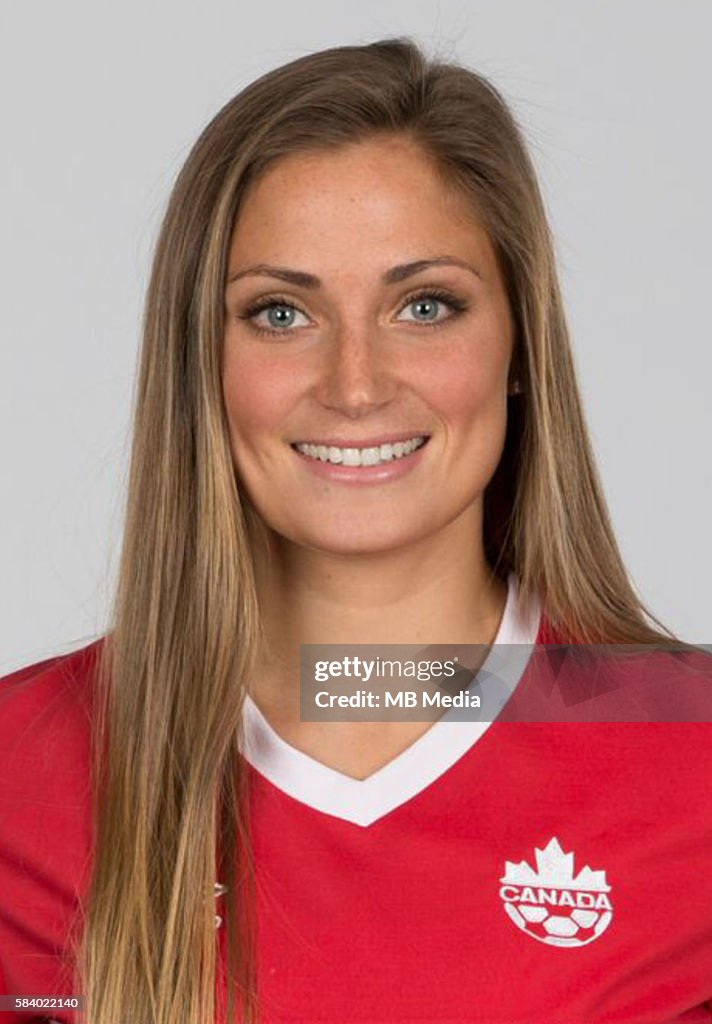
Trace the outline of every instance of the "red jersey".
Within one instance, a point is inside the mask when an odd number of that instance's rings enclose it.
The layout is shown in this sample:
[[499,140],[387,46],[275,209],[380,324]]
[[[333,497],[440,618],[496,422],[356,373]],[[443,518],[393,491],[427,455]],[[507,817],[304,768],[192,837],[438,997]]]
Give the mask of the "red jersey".
[[[244,750],[252,792],[252,830],[257,869],[258,972],[263,1024],[436,1024],[665,1024],[712,1020],[712,723],[700,722],[459,720],[447,713],[401,754],[363,781],[327,767],[284,741],[248,698]],[[73,995],[64,957],[68,926],[89,880],[89,678],[98,643],[71,654],[24,669],[0,681],[0,993]],[[555,640],[538,608],[525,618],[519,605],[514,577],[491,658],[504,657],[496,672],[515,700],[532,676],[534,647]],[[13,1010],[0,1017],[0,1024],[31,1021],[38,1013]],[[59,1009],[44,1016],[74,1022],[76,1015]],[[224,957],[224,928],[218,924],[219,947]],[[218,892],[216,913],[230,894]]]

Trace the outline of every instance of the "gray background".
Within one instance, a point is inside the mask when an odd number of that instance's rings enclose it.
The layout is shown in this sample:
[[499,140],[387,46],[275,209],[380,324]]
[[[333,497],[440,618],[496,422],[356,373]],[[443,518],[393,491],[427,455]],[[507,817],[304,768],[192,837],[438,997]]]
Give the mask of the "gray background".
[[354,7],[315,0],[264,0],[260,3],[159,1],[5,4],[0,19],[0,76],[4,158],[0,166],[2,329],[0,376],[0,441],[2,448],[2,528],[0,532],[0,673],[88,642],[104,630],[120,537],[131,399],[142,305],[152,246],[173,178],[202,127],[224,102],[262,72],[316,49],[404,33],[483,72],[502,90],[523,123],[542,182],[553,228],[588,418],[617,535],[636,586],[653,611],[688,641],[710,642],[712,551],[708,533],[712,510],[709,293],[712,280],[709,105],[712,71],[708,56],[712,9],[710,0],[589,2],[509,0],[425,3],[362,0]]

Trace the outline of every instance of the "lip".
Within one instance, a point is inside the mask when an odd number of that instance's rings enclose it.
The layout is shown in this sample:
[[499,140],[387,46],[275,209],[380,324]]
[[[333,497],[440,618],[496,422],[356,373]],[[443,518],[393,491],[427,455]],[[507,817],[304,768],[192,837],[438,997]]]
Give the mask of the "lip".
[[381,435],[374,438],[364,439],[320,439],[316,440],[310,439],[296,440],[289,443],[294,447],[298,444],[344,448],[361,448],[378,447],[384,444],[393,444],[421,437],[429,438],[430,434],[426,432],[412,432],[410,433],[401,433],[394,435]]
[[[292,446],[294,454],[306,471],[320,479],[334,483],[359,486],[384,484],[396,481],[414,471],[422,461],[429,444],[429,435],[424,444],[410,454],[379,465],[351,467],[333,464],[309,457]],[[426,435],[403,435],[406,437]],[[344,447],[359,447],[352,444]]]

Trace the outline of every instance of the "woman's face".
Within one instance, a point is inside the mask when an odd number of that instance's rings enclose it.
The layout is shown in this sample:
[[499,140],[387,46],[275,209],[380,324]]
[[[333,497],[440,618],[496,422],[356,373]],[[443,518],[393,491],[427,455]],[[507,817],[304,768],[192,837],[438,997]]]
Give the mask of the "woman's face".
[[[235,469],[254,506],[271,529],[294,544],[331,552],[383,552],[442,534],[456,519],[481,530],[481,499],[501,456],[506,430],[508,371],[513,347],[513,326],[504,287],[489,238],[461,197],[444,186],[428,158],[410,140],[382,137],[328,153],[312,152],[285,157],[249,187],[231,241],[225,297],[226,319],[222,375]],[[392,444],[428,437],[424,446],[399,458]],[[315,445],[300,453],[295,444]]]

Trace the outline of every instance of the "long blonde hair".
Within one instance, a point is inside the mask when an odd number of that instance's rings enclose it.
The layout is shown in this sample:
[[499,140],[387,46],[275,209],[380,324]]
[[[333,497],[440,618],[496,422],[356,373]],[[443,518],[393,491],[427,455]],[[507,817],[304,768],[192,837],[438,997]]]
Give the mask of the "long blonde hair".
[[576,642],[651,643],[676,639],[645,607],[630,582],[614,538],[582,411],[545,209],[522,135],[500,94],[486,79],[456,63],[428,58],[408,37],[319,51],[265,74],[225,105],[199,137],[175,183],[158,239],[146,303],[124,536],[115,601],[96,676],[93,725],[95,847],[92,879],[76,953],[76,991],[86,993],[89,1024],[204,1024],[215,1019],[216,937],[213,885],[217,877],[229,887],[224,910],[230,980],[229,1020],[257,1020],[254,892],[245,765],[238,753],[245,683],[256,665],[262,637],[253,558],[258,519],[235,476],[221,386],[223,300],[228,244],[246,187],[274,161],[300,150],[330,150],[381,133],[402,133],[433,156],[446,184],[467,196],[494,243],[516,325],[515,365],[524,390],[510,399],[507,437],[503,458],[485,494],[484,544],[491,567],[501,578],[516,572],[524,605],[538,593],[548,621]]

